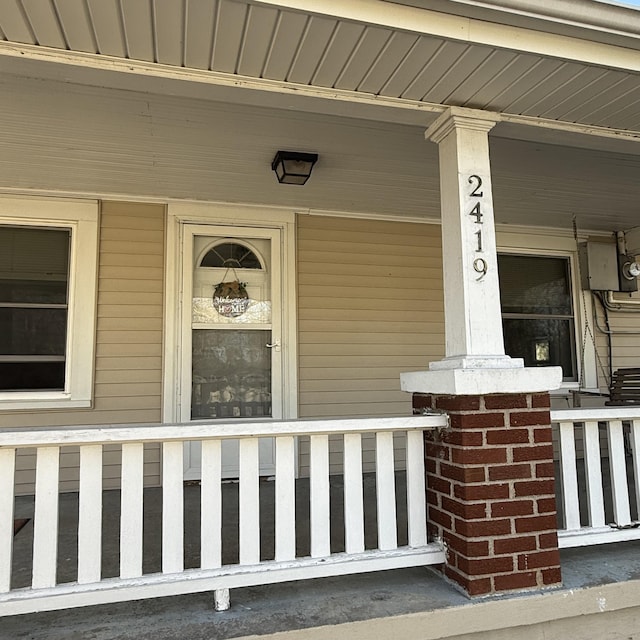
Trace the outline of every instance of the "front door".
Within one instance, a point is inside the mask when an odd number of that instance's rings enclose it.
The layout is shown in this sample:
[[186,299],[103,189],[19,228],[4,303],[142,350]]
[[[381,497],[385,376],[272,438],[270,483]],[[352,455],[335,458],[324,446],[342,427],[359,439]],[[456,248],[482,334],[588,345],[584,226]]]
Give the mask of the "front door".
[[[280,262],[281,233],[279,229],[235,228],[212,225],[185,225],[183,239],[182,336],[182,365],[180,411],[182,421],[199,420],[224,421],[281,418],[283,414],[281,328],[282,320]],[[234,440],[223,441],[223,476],[238,477],[238,442]],[[187,443],[185,450],[185,479],[200,478],[200,443]],[[275,468],[273,439],[264,438],[260,443],[261,474],[271,475]]]

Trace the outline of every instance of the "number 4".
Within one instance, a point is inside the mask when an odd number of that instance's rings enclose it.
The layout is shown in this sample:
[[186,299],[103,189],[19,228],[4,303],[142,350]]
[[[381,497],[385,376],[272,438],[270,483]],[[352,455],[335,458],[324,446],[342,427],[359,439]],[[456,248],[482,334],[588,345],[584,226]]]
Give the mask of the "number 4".
[[481,212],[481,206],[479,202],[478,202],[469,213],[469,215],[477,217],[475,223],[478,224],[482,224],[482,219],[483,215]]

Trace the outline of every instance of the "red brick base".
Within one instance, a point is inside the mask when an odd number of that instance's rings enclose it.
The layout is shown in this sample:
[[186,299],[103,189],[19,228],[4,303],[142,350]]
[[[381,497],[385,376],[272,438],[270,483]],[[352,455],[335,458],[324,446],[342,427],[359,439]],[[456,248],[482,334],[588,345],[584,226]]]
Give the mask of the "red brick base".
[[532,590],[559,584],[561,580],[557,533],[553,454],[548,393],[534,394],[467,396],[444,396],[413,394],[414,414],[426,409],[444,410],[450,417],[450,429],[438,432],[426,431],[427,502],[430,533],[444,541],[447,549],[447,562],[443,569],[446,576],[457,583],[472,597],[513,590]]

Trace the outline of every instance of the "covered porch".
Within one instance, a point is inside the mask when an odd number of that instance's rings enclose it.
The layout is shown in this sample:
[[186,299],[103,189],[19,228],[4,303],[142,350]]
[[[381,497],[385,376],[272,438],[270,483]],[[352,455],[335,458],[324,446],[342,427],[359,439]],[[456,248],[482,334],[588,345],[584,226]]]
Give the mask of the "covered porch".
[[[426,638],[509,633],[507,618],[532,629],[558,624],[558,638],[581,616],[628,626],[638,589],[636,565],[624,559],[640,538],[640,415],[636,406],[588,409],[586,397],[601,405],[618,369],[637,367],[640,359],[638,181],[640,166],[640,13],[584,0],[533,10],[526,1],[414,0],[326,3],[309,0],[196,0],[145,4],[122,0],[10,1],[0,6],[0,205],[2,350],[0,356],[0,611],[21,634],[31,619],[61,627],[74,616],[80,633],[103,633],[80,622],[84,610],[149,611],[207,601],[229,626],[188,628],[195,634],[228,637],[294,631],[310,639],[338,623],[344,636],[415,636],[412,624],[440,620]],[[274,154],[288,149],[319,156],[305,187],[282,185],[272,171]],[[313,597],[334,587],[332,612],[310,606],[285,624],[243,609],[298,606],[287,596],[304,589]],[[593,573],[592,550],[612,560],[608,570]],[[231,284],[243,295],[220,304],[219,286]],[[565,408],[573,394],[586,400],[580,409]],[[232,441],[238,453],[222,455]]]

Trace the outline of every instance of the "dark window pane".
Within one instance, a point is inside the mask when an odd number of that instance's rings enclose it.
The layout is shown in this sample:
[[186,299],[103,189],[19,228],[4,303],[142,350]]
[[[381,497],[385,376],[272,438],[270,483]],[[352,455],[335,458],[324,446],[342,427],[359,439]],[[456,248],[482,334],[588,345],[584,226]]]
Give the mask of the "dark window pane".
[[503,318],[503,325],[506,352],[509,356],[523,358],[526,367],[543,366],[561,366],[565,380],[576,380],[574,346],[575,342],[572,319],[517,319]]
[[61,281],[14,280],[0,279],[0,302],[21,304],[19,303],[48,304],[67,304],[67,280]]
[[65,370],[65,362],[36,362],[12,363],[0,362],[0,389],[10,391],[45,390],[57,391],[64,390]]
[[231,268],[258,269],[262,268],[259,258],[246,246],[236,243],[223,243],[216,246],[209,250],[202,260],[200,266],[205,267]]
[[17,303],[41,303],[46,304],[55,303],[66,304],[68,275],[70,234],[68,230],[21,227],[0,227],[0,302]]
[[66,331],[67,309],[33,308],[0,308],[0,355],[51,355],[64,356],[66,351]]
[[271,350],[266,346],[271,340],[271,330],[254,331],[250,330],[193,330],[192,418],[220,418],[271,417]]
[[511,313],[553,315],[572,315],[572,308],[569,272],[569,261],[565,258],[527,256],[502,254],[498,256],[501,302],[503,314]]

